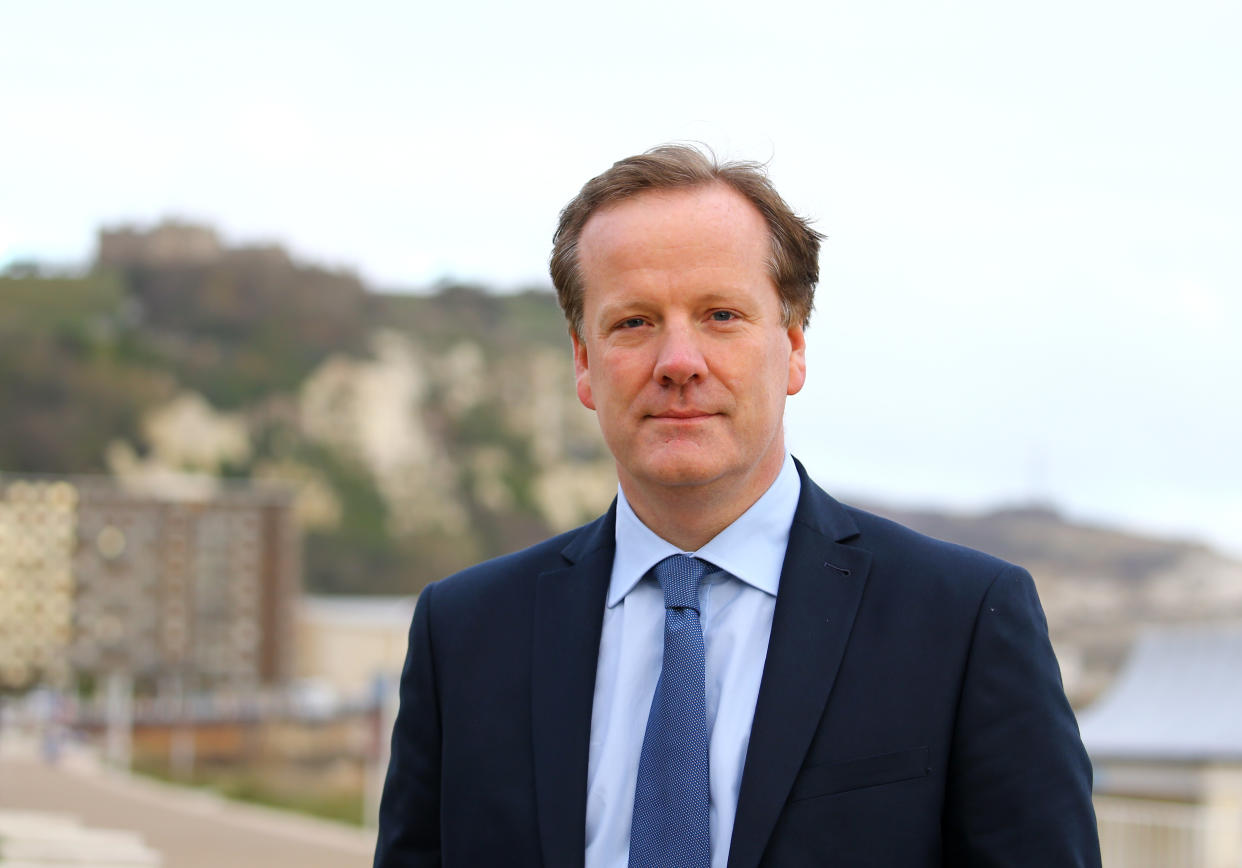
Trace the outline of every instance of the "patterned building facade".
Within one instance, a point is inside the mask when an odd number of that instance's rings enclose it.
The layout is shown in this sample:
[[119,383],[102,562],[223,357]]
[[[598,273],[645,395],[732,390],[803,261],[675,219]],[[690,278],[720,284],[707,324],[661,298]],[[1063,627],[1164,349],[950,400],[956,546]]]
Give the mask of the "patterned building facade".
[[38,684],[65,686],[117,672],[129,673],[137,685],[154,689],[169,679],[202,688],[280,683],[292,675],[295,607],[300,587],[299,542],[288,491],[245,485],[216,486],[213,492],[180,497],[129,491],[104,478],[0,477],[0,689],[18,690]]

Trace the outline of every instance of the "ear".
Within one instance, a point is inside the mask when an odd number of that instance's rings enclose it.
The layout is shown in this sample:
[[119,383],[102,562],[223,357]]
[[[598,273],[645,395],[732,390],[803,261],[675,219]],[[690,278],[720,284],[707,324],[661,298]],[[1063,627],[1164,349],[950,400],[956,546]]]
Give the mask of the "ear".
[[802,389],[806,378],[806,365],[805,350],[806,344],[803,326],[797,325],[789,328],[787,332],[791,347],[789,363],[787,395],[794,395]]
[[581,403],[590,410],[596,410],[591,390],[588,355],[586,347],[571,325],[569,330],[573,349],[577,394]]

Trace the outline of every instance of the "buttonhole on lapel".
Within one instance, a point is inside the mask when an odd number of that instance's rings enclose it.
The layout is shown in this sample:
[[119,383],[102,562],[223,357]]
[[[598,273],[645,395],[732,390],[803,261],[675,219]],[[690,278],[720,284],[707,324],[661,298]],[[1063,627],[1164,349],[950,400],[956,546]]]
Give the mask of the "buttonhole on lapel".
[[825,562],[824,566],[832,569],[846,576],[852,575],[849,569],[838,566],[829,562]]

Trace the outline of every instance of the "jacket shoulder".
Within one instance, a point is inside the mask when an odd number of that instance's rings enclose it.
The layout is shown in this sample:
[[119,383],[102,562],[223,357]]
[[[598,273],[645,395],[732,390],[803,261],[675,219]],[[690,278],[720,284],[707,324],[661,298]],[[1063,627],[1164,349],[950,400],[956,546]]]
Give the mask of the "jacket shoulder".
[[898,555],[917,559],[925,564],[943,564],[958,570],[977,571],[993,574],[1005,568],[1016,566],[1003,559],[985,552],[933,537],[910,528],[895,521],[852,506],[844,506],[859,529],[860,539],[864,545],[873,545]]
[[803,466],[795,460],[802,482],[802,491],[794,520],[840,544],[865,551],[873,558],[873,567],[883,574],[913,578],[925,583],[939,578],[960,586],[982,582],[985,586],[1006,570],[1026,571],[993,555],[923,534],[895,521],[837,501],[810,478]]
[[1033,588],[1033,581],[1025,569],[991,554],[923,534],[897,522],[855,507],[841,505],[859,530],[857,536],[845,543],[867,550],[872,555],[872,580],[891,589],[901,589],[930,605],[958,604],[972,608],[977,607],[1002,576]]

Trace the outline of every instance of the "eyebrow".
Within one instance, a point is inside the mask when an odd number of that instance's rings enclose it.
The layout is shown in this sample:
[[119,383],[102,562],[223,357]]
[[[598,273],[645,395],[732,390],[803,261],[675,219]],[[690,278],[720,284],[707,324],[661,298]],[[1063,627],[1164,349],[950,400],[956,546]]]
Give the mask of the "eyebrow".
[[[642,298],[635,297],[608,302],[602,305],[598,312],[599,320],[608,320],[630,310],[645,311],[654,305]],[[704,307],[729,306],[736,306],[739,299],[739,292],[729,292],[712,292],[696,297],[695,301]]]

